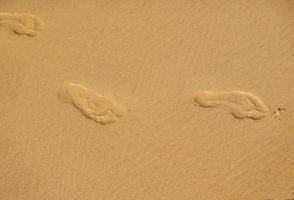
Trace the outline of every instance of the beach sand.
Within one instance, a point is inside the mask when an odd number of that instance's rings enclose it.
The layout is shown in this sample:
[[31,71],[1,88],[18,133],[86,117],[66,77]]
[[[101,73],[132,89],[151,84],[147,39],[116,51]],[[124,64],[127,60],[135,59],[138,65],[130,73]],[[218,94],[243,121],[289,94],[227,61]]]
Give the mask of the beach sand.
[[[84,1],[72,0],[0,0],[0,200],[28,200],[37,199],[60,200],[211,200],[284,200],[294,198],[294,19],[294,1],[288,0],[206,0],[111,0]],[[262,117],[251,118],[246,114],[257,106],[242,97],[220,97],[230,101],[230,109],[234,111],[234,105],[240,105],[243,110],[239,118],[221,107],[208,107],[195,106],[195,100],[199,91],[213,91],[219,94],[227,94],[233,91],[252,95],[262,103]],[[100,101],[96,101],[96,96],[103,96],[124,107],[124,114],[109,123],[103,124],[97,123],[94,116],[100,115]],[[63,89],[65,84],[76,84],[93,91],[68,101]],[[279,109],[284,111],[277,120],[267,116]],[[103,110],[104,115],[114,107],[107,103]],[[31,16],[26,22],[18,16]]]

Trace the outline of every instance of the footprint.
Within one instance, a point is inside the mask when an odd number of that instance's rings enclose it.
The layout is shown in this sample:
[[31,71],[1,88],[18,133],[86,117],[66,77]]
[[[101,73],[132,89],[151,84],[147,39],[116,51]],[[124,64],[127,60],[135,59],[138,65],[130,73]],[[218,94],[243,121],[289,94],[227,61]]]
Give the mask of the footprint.
[[29,14],[22,14],[4,13],[0,13],[0,26],[5,26],[9,28],[16,33],[20,35],[25,35],[34,36],[38,35],[41,29],[42,24],[41,20],[36,17],[36,16]]
[[268,106],[258,97],[250,93],[241,91],[222,92],[202,91],[195,94],[194,101],[196,106],[205,107],[214,107],[221,106],[233,114],[237,118],[241,119],[245,118],[249,118],[257,120],[263,118],[268,117],[272,117],[275,119],[280,119],[280,116],[284,109],[278,108],[275,112],[271,112]]
[[73,83],[68,83],[64,88],[67,100],[68,100],[86,116],[90,118],[103,125],[115,122],[118,118],[123,116],[125,111],[120,105],[113,100],[107,97],[102,96],[87,88],[81,85]]

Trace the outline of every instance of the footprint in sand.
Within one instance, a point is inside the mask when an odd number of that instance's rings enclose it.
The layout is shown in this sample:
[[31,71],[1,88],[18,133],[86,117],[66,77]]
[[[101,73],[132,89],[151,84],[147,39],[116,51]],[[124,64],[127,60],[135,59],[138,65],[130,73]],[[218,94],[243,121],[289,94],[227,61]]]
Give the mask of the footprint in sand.
[[42,23],[40,19],[33,15],[29,14],[8,13],[7,13],[0,13],[0,26],[5,26],[9,28],[16,33],[20,35],[23,35],[34,36],[38,35],[41,29]]
[[255,119],[256,120],[267,117],[271,117],[275,119],[280,119],[280,116],[284,109],[280,108],[273,112],[269,108],[260,98],[250,93],[241,91],[220,92],[204,91],[200,91],[202,92],[197,92],[194,98],[195,105],[198,106],[207,108],[210,107],[215,107],[220,106],[232,113],[235,117],[240,119],[247,118]]
[[91,119],[103,125],[107,124],[112,123],[118,120],[118,118],[123,116],[125,111],[123,107],[116,102],[110,98],[105,96],[100,95],[89,89],[81,85],[73,83],[69,83],[65,85],[64,90],[67,99],[86,116]]

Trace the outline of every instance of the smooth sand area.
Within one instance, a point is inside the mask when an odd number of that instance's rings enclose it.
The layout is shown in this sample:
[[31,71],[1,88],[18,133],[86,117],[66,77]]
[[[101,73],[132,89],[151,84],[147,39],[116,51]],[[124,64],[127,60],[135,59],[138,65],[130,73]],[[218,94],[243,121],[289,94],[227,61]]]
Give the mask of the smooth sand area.
[[[294,198],[294,18],[294,1],[289,0],[87,0],[0,0],[0,200],[213,200],[285,200]],[[279,120],[273,120],[274,111],[283,111]],[[207,96],[207,90],[215,93]],[[213,105],[206,109],[205,104]]]

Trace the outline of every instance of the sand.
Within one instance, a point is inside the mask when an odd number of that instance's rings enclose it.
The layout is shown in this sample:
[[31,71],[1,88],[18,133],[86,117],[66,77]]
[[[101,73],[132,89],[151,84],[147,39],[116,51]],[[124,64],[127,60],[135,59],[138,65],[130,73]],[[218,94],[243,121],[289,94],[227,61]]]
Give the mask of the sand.
[[[0,0],[0,200],[60,199],[83,200],[151,200],[223,200],[282,200],[294,198],[294,37],[294,1],[290,0],[218,0],[124,0],[71,1],[59,0]],[[195,105],[195,95],[211,90],[223,104],[208,108]],[[66,97],[71,101],[64,101],[60,94],[67,84],[75,91]],[[279,120],[274,120],[271,116],[276,109],[283,109]],[[126,111],[117,117],[114,110],[120,104]],[[241,117],[233,117],[236,106],[241,109]],[[255,119],[250,118],[248,111],[258,112],[259,116]],[[104,124],[101,116],[110,116],[111,122]],[[239,91],[240,96],[231,98],[231,91]]]

